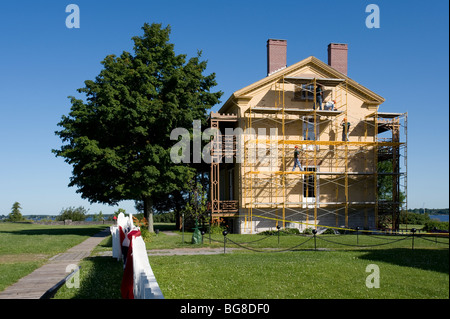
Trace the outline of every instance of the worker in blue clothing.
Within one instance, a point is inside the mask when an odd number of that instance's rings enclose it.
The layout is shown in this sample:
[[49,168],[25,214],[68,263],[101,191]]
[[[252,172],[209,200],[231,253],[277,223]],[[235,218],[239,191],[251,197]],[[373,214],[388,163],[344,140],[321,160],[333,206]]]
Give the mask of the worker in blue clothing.
[[347,117],[346,119],[345,117],[341,123],[341,124],[343,128],[342,135],[342,140],[344,141],[348,141],[349,139],[350,122],[347,121]]
[[319,105],[319,110],[322,110],[323,98],[323,90],[321,85],[317,85],[316,88],[316,101],[314,109],[316,109],[316,106]]
[[297,166],[299,167],[300,171],[303,171],[303,169],[301,165],[298,157],[300,153],[298,149],[298,146],[295,146],[294,153],[294,166],[292,170],[293,172]]

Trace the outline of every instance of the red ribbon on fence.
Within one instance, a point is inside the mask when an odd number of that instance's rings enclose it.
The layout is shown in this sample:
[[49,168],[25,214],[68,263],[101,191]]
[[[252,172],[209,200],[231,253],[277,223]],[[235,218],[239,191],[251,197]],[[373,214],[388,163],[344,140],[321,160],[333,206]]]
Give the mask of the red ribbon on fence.
[[137,230],[132,230],[126,235],[129,240],[129,245],[127,253],[126,261],[121,286],[121,294],[123,299],[134,299],[133,288],[133,255],[132,238],[135,237],[141,236],[141,231]]

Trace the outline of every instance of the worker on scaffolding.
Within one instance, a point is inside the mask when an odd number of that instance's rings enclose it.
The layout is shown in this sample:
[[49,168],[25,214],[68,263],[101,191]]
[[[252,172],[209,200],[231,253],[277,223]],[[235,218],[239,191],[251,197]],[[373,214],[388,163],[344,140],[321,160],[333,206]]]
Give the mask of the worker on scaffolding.
[[335,100],[331,100],[331,101],[326,102],[324,106],[324,110],[329,110],[333,111],[337,109],[335,109],[336,102]]
[[303,171],[303,169],[301,165],[298,157],[300,153],[298,149],[298,146],[295,146],[294,153],[294,166],[292,170],[293,172],[297,166],[299,167],[300,171]]
[[347,121],[347,117],[346,119],[345,117],[341,123],[341,124],[343,128],[342,135],[342,139],[343,141],[347,141],[349,140],[349,136],[350,124],[351,126],[350,122]]
[[316,109],[316,106],[319,105],[319,110],[322,110],[323,98],[323,91],[322,86],[318,84],[316,87],[316,99],[314,109]]

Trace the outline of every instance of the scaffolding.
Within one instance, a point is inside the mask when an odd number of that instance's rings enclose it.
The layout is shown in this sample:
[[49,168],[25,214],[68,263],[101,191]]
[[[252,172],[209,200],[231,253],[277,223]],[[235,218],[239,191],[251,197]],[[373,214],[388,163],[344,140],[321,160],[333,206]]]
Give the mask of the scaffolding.
[[[379,228],[379,216],[392,215],[392,229],[399,229],[399,212],[407,209],[407,113],[380,113],[375,106],[373,113],[357,117],[349,107],[349,87],[346,79],[307,77],[283,77],[271,87],[275,105],[267,106],[249,106],[243,114],[242,124],[246,127],[243,142],[243,161],[240,165],[241,187],[240,207],[242,220],[241,233],[251,233],[263,228],[257,224],[265,220],[265,227],[288,227],[290,222],[303,223],[305,228],[317,228],[321,226]],[[298,147],[302,171],[293,171],[293,145]],[[324,108],[319,110],[318,96],[321,90],[329,93],[323,102]],[[294,101],[302,101],[295,107],[286,107],[287,95]],[[383,183],[389,185],[387,194],[378,194]],[[388,161],[387,170],[380,171],[379,163]],[[349,138],[351,120],[353,132],[357,127],[358,134]],[[357,212],[359,220],[351,221]],[[331,105],[326,110],[325,105]]]
[[211,158],[210,183],[210,200],[209,209],[211,220],[223,217],[233,217],[238,211],[238,200],[222,200],[220,194],[220,163],[222,163],[224,158],[232,160],[227,160],[224,162],[231,162],[234,166],[236,155],[236,138],[232,135],[222,135],[220,129],[220,123],[229,123],[233,127],[238,120],[237,115],[231,114],[221,114],[212,112],[209,119],[211,131],[212,129],[210,154]]

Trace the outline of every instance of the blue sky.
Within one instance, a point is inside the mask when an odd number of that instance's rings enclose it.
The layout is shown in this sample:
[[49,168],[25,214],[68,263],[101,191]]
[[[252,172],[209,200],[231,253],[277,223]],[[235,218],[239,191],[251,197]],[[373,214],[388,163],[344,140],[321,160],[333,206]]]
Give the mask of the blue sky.
[[[67,187],[71,173],[71,167],[51,153],[51,149],[60,147],[61,141],[54,134],[61,116],[69,113],[70,105],[67,95],[79,96],[75,89],[82,87],[85,80],[94,79],[101,69],[100,61],[108,54],[119,54],[123,51],[132,51],[131,36],[142,35],[141,28],[144,23],[158,22],[172,27],[171,40],[177,52],[193,56],[200,49],[208,63],[207,73],[215,72],[218,84],[216,89],[224,92],[223,102],[235,91],[266,76],[266,42],[268,38],[279,38],[288,40],[288,66],[312,55],[327,63],[327,46],[330,42],[349,43],[349,76],[386,99],[379,111],[408,113],[408,208],[428,207],[433,208],[449,208],[449,32],[448,1],[437,0],[421,1],[362,1],[358,0],[336,1],[285,1],[279,4],[275,1],[198,1],[105,1],[63,0],[19,1],[2,1],[0,10],[0,215],[9,213],[14,202],[21,202],[23,214],[58,214],[63,207],[82,205],[94,212],[112,213],[119,208],[96,204],[91,205],[72,189]],[[372,2],[380,7],[380,29],[368,29],[365,24],[367,14],[365,8]],[[66,28],[66,6],[72,2],[80,7],[80,29]],[[118,206],[134,213],[134,202],[126,201]]]

